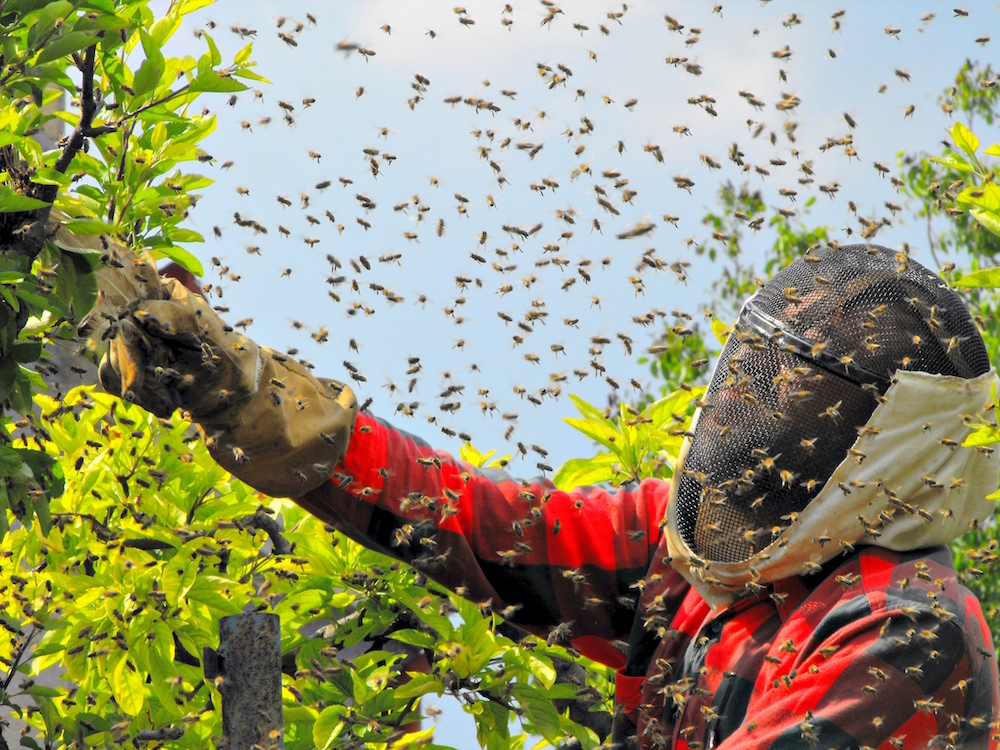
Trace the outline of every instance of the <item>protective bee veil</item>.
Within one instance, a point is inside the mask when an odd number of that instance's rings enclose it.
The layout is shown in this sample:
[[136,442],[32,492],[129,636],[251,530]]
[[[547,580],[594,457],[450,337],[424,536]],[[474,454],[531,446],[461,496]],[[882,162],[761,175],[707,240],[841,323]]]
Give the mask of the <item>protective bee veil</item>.
[[710,602],[722,603],[757,585],[808,572],[858,543],[911,549],[951,540],[991,513],[992,505],[983,498],[997,487],[997,461],[989,452],[960,447],[970,420],[987,406],[994,377],[984,343],[960,297],[942,279],[903,254],[871,244],[817,249],[776,274],[744,307],[721,356],[677,470],[667,519],[670,552]]

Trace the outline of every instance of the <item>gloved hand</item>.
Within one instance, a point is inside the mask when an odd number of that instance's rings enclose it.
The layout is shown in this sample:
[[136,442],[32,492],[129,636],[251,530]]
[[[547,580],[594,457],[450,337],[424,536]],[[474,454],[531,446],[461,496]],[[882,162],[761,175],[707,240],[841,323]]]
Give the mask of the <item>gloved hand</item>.
[[202,299],[171,278],[162,283],[165,300],[143,300],[121,321],[99,371],[104,388],[164,418],[180,407],[199,425],[212,456],[226,469],[260,491],[277,496],[297,497],[325,482],[346,453],[357,412],[357,401],[349,386],[316,378],[296,361],[260,346],[231,328]]
[[165,299],[148,299],[141,302],[131,314],[118,321],[117,332],[101,365],[100,377],[106,389],[136,403],[160,417],[167,417],[179,407],[189,411],[195,422],[228,421],[227,411],[235,414],[255,392],[261,367],[259,347],[251,340],[237,333],[216,314],[200,296],[191,293],[175,279],[163,279],[161,287]]

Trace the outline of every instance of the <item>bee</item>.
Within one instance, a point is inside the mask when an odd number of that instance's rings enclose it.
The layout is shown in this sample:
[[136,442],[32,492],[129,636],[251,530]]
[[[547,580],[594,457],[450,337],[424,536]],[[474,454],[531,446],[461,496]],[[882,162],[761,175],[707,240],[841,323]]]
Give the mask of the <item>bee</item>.
[[691,193],[691,188],[695,185],[694,181],[683,175],[679,175],[672,178],[678,188]]

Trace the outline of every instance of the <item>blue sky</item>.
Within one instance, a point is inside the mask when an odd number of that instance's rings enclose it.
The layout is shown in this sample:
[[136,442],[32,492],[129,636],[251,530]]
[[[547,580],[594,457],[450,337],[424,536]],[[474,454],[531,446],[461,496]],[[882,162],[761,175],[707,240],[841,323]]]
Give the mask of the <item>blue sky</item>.
[[[760,188],[770,206],[793,208],[804,223],[829,225],[844,243],[853,200],[862,215],[882,217],[902,198],[872,164],[882,162],[896,175],[899,151],[938,153],[951,121],[937,100],[966,58],[1000,62],[1000,26],[994,2],[962,2],[969,17],[956,17],[949,2],[724,2],[721,16],[712,2],[632,3],[619,19],[621,3],[570,2],[548,25],[544,6],[533,3],[465,3],[467,26],[448,4],[400,2],[221,2],[191,16],[171,42],[170,54],[202,55],[206,44],[191,33],[214,20],[213,35],[226,61],[245,43],[230,26],[254,30],[254,59],[271,84],[240,95],[232,108],[223,96],[209,102],[220,123],[204,147],[217,161],[202,171],[215,179],[188,224],[206,235],[206,244],[189,246],[208,269],[214,255],[240,280],[218,279],[229,322],[253,318],[247,334],[274,348],[295,347],[323,376],[347,379],[346,359],[367,379],[355,389],[377,414],[453,453],[461,444],[439,428],[468,432],[478,447],[510,452],[515,441],[546,448],[551,466],[593,452],[588,440],[560,421],[575,412],[565,393],[604,405],[612,387],[589,367],[592,336],[612,339],[596,358],[625,390],[631,378],[650,385],[647,367],[636,362],[657,332],[631,320],[652,310],[697,312],[719,270],[695,254],[693,243],[719,246],[699,220],[714,204],[719,184],[727,180]],[[932,266],[924,225],[897,218],[876,239],[891,248],[909,242],[916,258]],[[470,722],[453,708],[440,724],[439,740],[461,748],[475,746]],[[635,270],[648,247],[667,262],[690,262],[686,284],[669,271]],[[514,392],[553,387],[552,374],[567,376],[560,399],[545,397],[539,407]],[[743,174],[726,156],[732,143],[771,175]],[[457,413],[443,413],[439,394],[450,384],[464,386]],[[644,221],[657,224],[654,234],[622,242],[615,235]],[[851,133],[858,157],[818,146]],[[396,156],[372,176],[365,148]],[[234,225],[234,211],[266,225],[267,236]],[[443,101],[454,96],[492,101],[498,112]],[[752,256],[775,241],[766,226],[747,245]],[[668,56],[685,57],[702,68],[699,77],[664,62]],[[616,170],[636,194],[628,204],[605,171]],[[409,357],[419,357],[422,368],[414,391],[407,394]],[[528,332],[515,327],[531,309],[549,313]],[[536,455],[512,463],[514,474],[535,475]],[[375,56],[334,51],[340,41],[370,48]],[[802,102],[787,115],[774,107],[788,93]],[[705,95],[714,99],[715,117],[687,100]],[[527,228],[543,226],[527,239],[507,234],[504,225]],[[595,185],[621,213],[614,217],[598,205]],[[804,161],[813,162],[814,184],[798,184]],[[633,338],[636,353],[629,357],[615,337],[620,332]],[[412,111],[416,74],[430,81]],[[278,17],[297,42],[293,48],[278,38]],[[539,62],[565,78],[565,86],[539,74]],[[575,271],[583,259],[591,259],[589,285]],[[294,105],[294,126],[284,123],[281,101]],[[836,180],[841,189],[832,200],[817,189]],[[398,405],[420,402],[413,418],[396,413]],[[747,90],[765,104],[756,110],[738,92]],[[784,136],[786,120],[797,123],[794,144]],[[689,193],[674,185],[677,175],[694,181]],[[532,159],[518,144],[544,145]],[[335,255],[343,267],[333,275],[326,255]],[[801,213],[810,195],[819,196],[808,217]],[[393,305],[373,285],[405,299]],[[842,7],[841,28],[834,31],[831,15]],[[666,13],[686,27],[671,33]],[[783,188],[798,192],[795,203],[778,193]],[[335,288],[325,282],[331,275],[347,277]],[[474,280],[465,290],[455,285],[457,276]],[[643,148],[658,144],[663,163]],[[321,329],[329,332],[325,344],[312,339]],[[661,218],[665,213],[679,217],[676,228]],[[591,370],[584,381],[572,375],[575,369]],[[641,275],[644,295],[628,278]],[[563,258],[568,266],[535,264]],[[559,186],[533,191],[545,179]],[[558,218],[572,209],[575,225]],[[787,44],[791,57],[772,56]],[[376,204],[366,211],[357,194]],[[702,154],[722,165],[710,170]],[[579,134],[585,117],[594,130]],[[518,267],[502,274],[492,264]],[[491,159],[507,182],[500,186]]]

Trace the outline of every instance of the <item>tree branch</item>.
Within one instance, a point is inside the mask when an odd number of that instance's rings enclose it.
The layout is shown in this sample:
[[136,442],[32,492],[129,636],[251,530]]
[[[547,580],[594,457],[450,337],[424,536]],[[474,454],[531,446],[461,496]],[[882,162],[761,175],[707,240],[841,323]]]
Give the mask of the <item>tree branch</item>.
[[244,527],[252,527],[264,531],[269,537],[273,546],[273,553],[277,555],[287,555],[291,553],[292,549],[291,545],[281,534],[281,530],[276,519],[268,515],[260,509],[252,516],[248,516],[241,519],[240,522]]
[[175,654],[174,661],[193,667],[200,668],[202,665],[198,658],[188,652],[174,632],[173,639],[175,650]]
[[120,546],[123,548],[132,548],[144,551],[175,549],[174,545],[160,540],[149,538],[136,538],[132,539],[125,539]]
[[[85,139],[93,134],[99,134],[91,127],[97,111],[97,102],[94,96],[94,68],[96,44],[85,49],[82,71],[82,91],[80,99],[81,114],[79,123],[74,130],[54,166],[55,170],[61,173],[65,173],[74,157],[83,147]],[[45,187],[57,189],[57,185]],[[112,132],[98,128],[104,132]],[[54,199],[54,194],[50,200]]]
[[140,731],[136,739],[140,742],[153,741],[179,740],[184,734],[184,728],[170,726],[155,730],[148,729]]
[[123,123],[154,107],[158,106],[167,102],[186,92],[190,87],[190,83],[158,99],[150,102],[142,106],[134,111],[122,116],[117,123],[119,126]]

